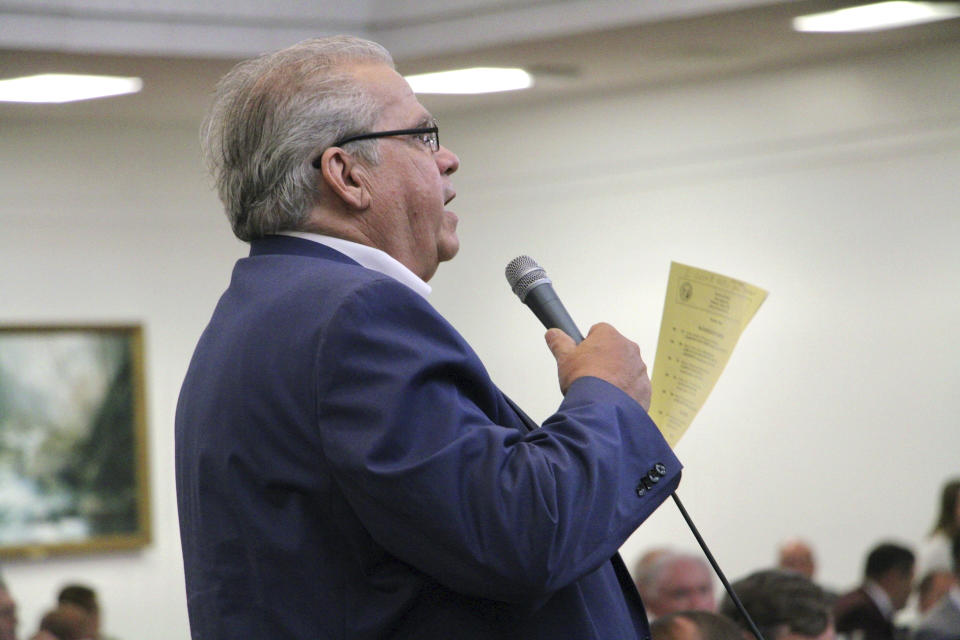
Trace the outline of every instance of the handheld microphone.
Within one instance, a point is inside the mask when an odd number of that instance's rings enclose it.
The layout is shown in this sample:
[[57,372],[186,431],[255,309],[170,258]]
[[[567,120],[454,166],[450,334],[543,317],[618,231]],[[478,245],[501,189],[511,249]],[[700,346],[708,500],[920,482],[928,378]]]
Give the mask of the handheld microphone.
[[505,269],[506,278],[512,290],[524,304],[528,306],[547,329],[554,328],[561,329],[577,343],[582,342],[583,337],[579,330],[553,289],[552,282],[547,276],[545,270],[534,260],[528,256],[522,255],[513,259]]
[[[546,328],[560,328],[578,344],[583,341],[583,337],[553,289],[552,282],[546,275],[545,270],[529,256],[521,255],[512,260],[505,269],[506,278],[513,291],[534,313]],[[730,597],[758,640],[766,640],[745,608],[700,534],[676,492],[671,495],[681,514]]]

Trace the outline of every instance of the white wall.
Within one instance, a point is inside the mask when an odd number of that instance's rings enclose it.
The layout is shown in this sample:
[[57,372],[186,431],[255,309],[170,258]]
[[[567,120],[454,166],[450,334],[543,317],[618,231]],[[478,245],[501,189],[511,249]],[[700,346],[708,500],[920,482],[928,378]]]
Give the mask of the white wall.
[[189,638],[175,501],[173,464],[173,415],[180,384],[195,342],[229,276],[230,265],[246,248],[231,236],[215,195],[209,192],[198,158],[196,125],[153,126],[141,124],[63,123],[34,124],[1,122],[0,127],[0,188],[5,195],[0,203],[0,314],[1,322],[143,322],[145,329],[146,392],[154,543],[143,552],[3,562],[3,575],[21,608],[21,636],[28,637],[62,585],[69,581],[86,581],[98,587],[104,609],[105,629],[124,640]]
[[[553,366],[534,317],[511,297],[500,271],[512,257],[528,252],[544,266],[581,329],[607,319],[642,345],[652,365],[670,260],[713,270],[766,288],[771,294],[743,336],[711,398],[676,449],[687,470],[678,492],[731,578],[771,562],[777,541],[792,535],[808,536],[821,552],[821,580],[843,588],[858,579],[865,550],[882,537],[917,543],[932,523],[939,486],[946,476],[960,474],[960,427],[952,401],[957,398],[960,247],[960,47],[952,46],[671,88],[572,101],[514,112],[490,112],[443,120],[445,141],[463,160],[458,181],[463,254],[435,278],[436,304],[473,343],[500,385],[538,417],[546,418],[558,400]],[[624,547],[629,557],[656,543],[696,546],[674,506],[667,503]]]
[[[776,541],[790,535],[807,535],[819,548],[823,581],[842,587],[856,581],[864,550],[882,537],[917,543],[933,519],[935,496],[944,477],[960,473],[960,429],[955,415],[958,352],[960,241],[960,45],[681,86],[481,113],[440,114],[444,142],[462,157],[454,208],[461,217],[462,254],[434,278],[434,303],[472,342],[503,389],[538,418],[546,418],[560,398],[540,327],[507,289],[501,270],[513,256],[528,252],[544,265],[582,329],[606,319],[639,342],[652,363],[669,264],[675,260],[730,275],[768,289],[771,295],[745,332],[718,386],[676,451],[687,467],[679,492],[731,579],[771,561]],[[155,542],[142,553],[4,562],[3,573],[22,609],[21,635],[30,633],[62,582],[82,579],[100,588],[109,632],[129,640],[188,638],[172,472],[172,424],[176,398],[191,350],[244,245],[232,239],[197,161],[195,123],[0,122],[0,320],[7,322],[143,321],[146,328],[147,393]],[[630,560],[645,547],[666,543],[692,549],[694,543],[673,506],[667,503],[631,539],[623,550]]]

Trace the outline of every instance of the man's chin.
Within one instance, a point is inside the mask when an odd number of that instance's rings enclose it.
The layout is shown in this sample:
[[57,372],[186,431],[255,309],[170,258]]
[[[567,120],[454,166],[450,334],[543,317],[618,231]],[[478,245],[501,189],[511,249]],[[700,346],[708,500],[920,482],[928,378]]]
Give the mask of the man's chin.
[[456,223],[452,228],[444,229],[437,239],[437,259],[441,262],[446,262],[454,257],[460,249],[460,238],[457,237],[457,232]]
[[438,246],[438,259],[441,263],[452,259],[457,255],[460,246],[458,238],[454,234],[451,238],[447,238],[440,242]]

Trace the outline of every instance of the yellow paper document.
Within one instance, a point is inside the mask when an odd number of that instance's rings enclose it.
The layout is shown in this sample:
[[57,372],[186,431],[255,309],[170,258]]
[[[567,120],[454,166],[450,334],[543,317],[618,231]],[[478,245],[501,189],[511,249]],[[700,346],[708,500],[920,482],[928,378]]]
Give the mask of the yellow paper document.
[[767,292],[755,286],[714,273],[674,262],[671,266],[652,380],[653,395],[649,413],[670,445],[674,446],[684,434],[718,380],[741,334],[767,296]]

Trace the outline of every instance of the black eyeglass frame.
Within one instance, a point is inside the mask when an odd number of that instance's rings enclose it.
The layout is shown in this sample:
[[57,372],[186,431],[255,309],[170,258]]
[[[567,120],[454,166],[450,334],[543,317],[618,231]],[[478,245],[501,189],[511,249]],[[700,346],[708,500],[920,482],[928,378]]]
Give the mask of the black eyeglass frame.
[[[348,143],[361,140],[408,135],[428,134],[433,134],[435,145],[431,145],[432,150],[435,152],[439,151],[440,144],[439,139],[439,129],[438,125],[427,127],[392,130],[355,135],[337,141],[331,147],[341,146]],[[312,160],[312,166],[316,169],[320,168],[321,155]]]

